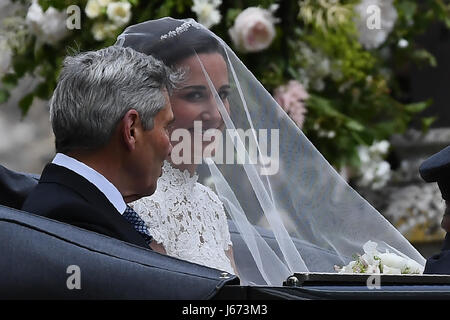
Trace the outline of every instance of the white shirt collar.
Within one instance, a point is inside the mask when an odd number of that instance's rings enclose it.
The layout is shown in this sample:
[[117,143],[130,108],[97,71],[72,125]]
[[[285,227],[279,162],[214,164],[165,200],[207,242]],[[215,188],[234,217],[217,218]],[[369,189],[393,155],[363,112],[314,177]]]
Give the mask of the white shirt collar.
[[117,210],[119,212],[123,214],[126,208],[126,204],[122,196],[116,187],[102,175],[95,170],[83,163],[71,157],[61,153],[57,153],[53,159],[52,163],[66,168],[73,171],[86,179],[96,186],[106,197]]

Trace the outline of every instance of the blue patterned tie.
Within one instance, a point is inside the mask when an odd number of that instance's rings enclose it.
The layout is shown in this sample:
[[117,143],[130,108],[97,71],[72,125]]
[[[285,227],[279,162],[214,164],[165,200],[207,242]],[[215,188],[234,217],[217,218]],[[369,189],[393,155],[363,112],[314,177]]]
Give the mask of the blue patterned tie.
[[131,207],[127,205],[126,209],[123,215],[123,217],[127,219],[133,226],[138,233],[141,234],[148,245],[152,242],[153,238],[150,234],[144,222],[139,216]]

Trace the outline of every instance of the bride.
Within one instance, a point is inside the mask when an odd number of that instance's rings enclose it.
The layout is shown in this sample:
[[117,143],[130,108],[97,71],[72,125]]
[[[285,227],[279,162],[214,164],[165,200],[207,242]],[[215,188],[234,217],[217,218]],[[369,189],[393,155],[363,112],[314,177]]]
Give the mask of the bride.
[[[295,272],[334,272],[334,265],[344,265],[350,262],[354,254],[359,253],[367,241],[376,242],[379,250],[389,250],[424,265],[426,261],[409,242],[378,212],[349,186],[323,157],[227,45],[210,31],[194,21],[165,18],[130,26],[119,36],[116,45],[126,46],[161,59],[168,65],[183,70],[185,74],[185,82],[171,94],[171,104],[176,119],[171,134],[174,147],[171,157],[166,163],[155,194],[131,204],[146,223],[155,239],[169,255],[240,275],[241,284],[279,285]],[[213,180],[215,192],[201,183],[207,180]]]
[[[218,41],[203,32],[194,33],[194,38],[160,40],[161,36],[180,25],[179,20],[163,19],[156,21],[152,21],[129,27],[117,40],[124,39],[123,45],[154,56],[160,59],[170,66],[185,71],[184,80],[180,87],[172,92],[170,100],[175,119],[169,133],[174,146],[173,157],[164,162],[162,175],[158,180],[158,187],[152,196],[143,198],[130,204],[145,222],[150,232],[160,248],[158,251],[182,259],[212,267],[236,274],[229,230],[223,204],[212,190],[198,182],[196,157],[200,157],[209,143],[201,141],[196,145],[195,136],[202,139],[202,134],[209,129],[223,130],[224,124],[213,94],[217,92],[228,112],[227,96],[230,90],[227,67],[225,61],[226,56]],[[210,90],[208,82],[203,73],[202,66],[207,71],[214,86],[214,91]],[[179,141],[173,140],[177,132],[186,133],[186,139]],[[200,130],[194,130],[195,122],[201,125]],[[179,160],[177,150],[182,149]],[[159,37],[158,42],[153,40]]]

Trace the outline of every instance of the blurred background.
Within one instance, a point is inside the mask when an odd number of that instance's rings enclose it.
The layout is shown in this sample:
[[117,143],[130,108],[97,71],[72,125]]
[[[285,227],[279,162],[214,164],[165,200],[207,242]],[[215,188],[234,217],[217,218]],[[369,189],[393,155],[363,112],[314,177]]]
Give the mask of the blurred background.
[[319,150],[344,178],[407,237],[426,258],[439,251],[444,236],[440,223],[445,205],[435,184],[424,184],[418,173],[418,167],[423,160],[450,144],[450,2],[446,0],[322,0],[274,1],[171,0],[161,1],[129,0],[88,0],[22,1],[0,0],[0,164],[16,171],[39,173],[54,156],[53,135],[49,121],[48,102],[54,89],[62,61],[67,54],[101,48],[113,44],[117,35],[129,25],[166,16],[178,18],[192,18],[206,26],[226,41]]

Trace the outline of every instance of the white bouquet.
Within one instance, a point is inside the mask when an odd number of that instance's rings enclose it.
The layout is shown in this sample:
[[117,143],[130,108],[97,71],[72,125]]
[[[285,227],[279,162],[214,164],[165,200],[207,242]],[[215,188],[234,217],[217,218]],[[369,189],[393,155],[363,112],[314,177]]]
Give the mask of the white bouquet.
[[376,274],[423,274],[424,267],[415,261],[405,256],[401,256],[390,252],[387,249],[385,253],[381,253],[376,249],[378,244],[372,241],[369,241],[364,244],[363,249],[365,253],[362,255],[357,255],[354,260],[347,265],[340,267],[335,265],[335,270],[339,273],[353,273]]

